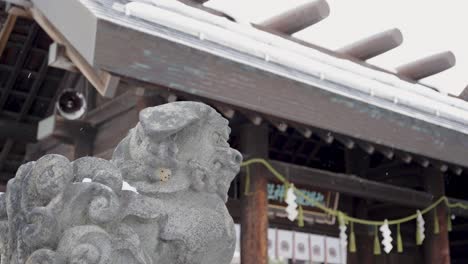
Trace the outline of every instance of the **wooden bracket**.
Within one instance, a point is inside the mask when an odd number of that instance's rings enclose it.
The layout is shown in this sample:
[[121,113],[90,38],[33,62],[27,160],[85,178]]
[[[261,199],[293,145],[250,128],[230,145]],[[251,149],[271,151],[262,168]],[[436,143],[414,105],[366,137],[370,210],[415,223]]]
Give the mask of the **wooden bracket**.
[[222,115],[228,119],[232,119],[235,115],[235,110],[227,106],[219,104],[215,104],[214,106]]
[[104,71],[98,71],[95,69],[85,59],[71,44],[47,19],[40,11],[35,8],[31,8],[30,11],[34,19],[49,36],[58,44],[64,46],[64,55],[66,55],[72,63],[87,79],[96,89],[102,96],[109,98],[114,97],[118,86],[120,82],[120,78]]
[[275,127],[278,131],[283,132],[283,133],[287,131],[288,125],[283,121],[275,119],[269,118],[267,118],[268,122]]
[[354,149],[355,145],[356,145],[354,141],[346,137],[341,136],[337,136],[335,135],[336,140],[340,142],[342,144],[348,149]]
[[361,142],[357,144],[368,154],[371,155],[375,152],[375,147],[371,144],[365,142]]
[[304,137],[308,139],[309,138],[311,137],[313,133],[311,129],[304,127],[299,126],[295,126],[295,129],[301,133]]
[[73,63],[69,59],[66,55],[65,47],[61,45],[56,42],[55,42],[50,45],[49,49],[48,60],[48,64],[49,66],[57,68],[66,70],[72,72],[78,72],[78,70]]

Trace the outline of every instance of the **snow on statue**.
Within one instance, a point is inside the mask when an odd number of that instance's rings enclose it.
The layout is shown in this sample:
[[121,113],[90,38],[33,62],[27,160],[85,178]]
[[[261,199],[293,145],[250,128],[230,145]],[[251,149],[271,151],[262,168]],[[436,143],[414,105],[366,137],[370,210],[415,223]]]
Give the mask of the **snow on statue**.
[[30,162],[20,167],[15,178],[9,181],[6,194],[0,197],[0,250],[2,264],[55,264],[78,263],[101,264],[144,264],[171,263],[176,264],[197,263],[229,264],[232,258],[235,246],[235,234],[233,221],[225,205],[229,185],[238,172],[242,158],[239,152],[229,147],[227,142],[230,132],[227,121],[208,105],[192,102],[178,102],[145,109],[140,114],[140,122],[117,147],[111,161],[90,157],[82,158],[72,162],[59,155],[47,155],[35,162]]

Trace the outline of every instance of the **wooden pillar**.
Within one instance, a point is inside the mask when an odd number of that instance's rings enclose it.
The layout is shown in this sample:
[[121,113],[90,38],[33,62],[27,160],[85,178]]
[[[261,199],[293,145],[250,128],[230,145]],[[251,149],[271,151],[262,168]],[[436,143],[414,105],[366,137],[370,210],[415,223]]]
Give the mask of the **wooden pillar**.
[[[449,240],[447,226],[447,210],[444,204],[437,207],[437,214],[440,232],[439,234],[434,234],[433,228],[434,218],[434,213],[431,211],[425,218],[427,222],[426,235],[426,241],[424,241],[424,251],[425,263],[430,264],[450,264],[450,259]],[[445,187],[444,174],[438,170],[433,168],[431,168],[426,170],[423,176],[426,190],[435,196],[434,200],[445,195]]]
[[[79,158],[88,156],[92,156],[94,151],[94,141],[96,133],[96,129],[90,126],[83,123],[82,127],[81,125],[70,126],[71,132],[70,134],[72,135],[71,140],[73,144],[73,161]],[[74,121],[69,121],[72,122]]]
[[77,139],[76,139],[73,144],[74,144],[73,159],[75,160],[82,157],[91,156],[93,155],[93,145],[94,137],[91,138]]
[[[353,264],[370,264],[375,263],[375,257],[373,253],[373,229],[367,229],[368,232],[359,234],[358,232],[356,235],[356,243],[357,251],[353,253],[348,252],[348,263]],[[356,175],[363,178],[367,178],[366,175],[370,162],[370,156],[359,148],[355,148],[350,150],[345,150],[346,173]],[[367,209],[368,205],[367,200],[359,198],[355,198],[353,204],[353,215],[359,218],[368,219],[368,211]]]
[[[250,190],[248,196],[243,193],[241,201],[241,264],[268,264],[268,217],[267,182],[267,173],[270,173],[263,167],[258,165],[250,166]],[[241,128],[240,143],[240,147],[245,159],[254,158],[267,158],[268,154],[268,126],[257,126],[248,124]],[[244,187],[245,187],[245,173],[242,178]],[[243,187],[242,192],[246,189]]]
[[138,113],[145,108],[155,106],[163,103],[162,99],[158,94],[156,91],[153,91],[148,89],[140,88],[136,88],[135,94],[136,93],[138,100],[137,98],[136,108],[138,111]]

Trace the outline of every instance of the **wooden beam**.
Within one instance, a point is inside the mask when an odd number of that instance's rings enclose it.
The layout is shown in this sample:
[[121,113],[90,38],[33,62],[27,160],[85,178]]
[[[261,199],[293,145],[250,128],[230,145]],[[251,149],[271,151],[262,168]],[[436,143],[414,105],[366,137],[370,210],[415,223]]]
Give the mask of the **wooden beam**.
[[[467,218],[467,214],[466,210],[458,208],[454,208],[450,209],[450,211],[451,213],[458,217],[458,216]],[[466,205],[464,206],[468,206],[468,201],[463,200],[455,198],[449,198],[450,203],[460,203]]]
[[372,155],[375,151],[375,147],[371,144],[364,142],[359,142],[358,144],[367,154]]
[[316,0],[304,4],[291,9],[260,23],[259,22],[259,26],[267,29],[283,33],[284,34],[290,35],[317,23],[329,16],[330,10],[328,3],[324,0]]
[[274,168],[276,169],[294,183],[310,185],[332,191],[336,191],[345,194],[366,199],[370,199],[416,208],[422,208],[430,204],[435,196],[428,193],[377,182],[361,178],[357,176],[330,172],[276,161],[270,161]]
[[395,154],[393,150],[383,147],[378,147],[378,151],[385,157],[390,160],[392,160],[393,159]]
[[259,115],[253,112],[245,111],[240,111],[251,123],[258,126],[262,124],[263,120],[263,118]]
[[178,100],[178,96],[176,94],[167,92],[163,92],[159,94],[169,103],[174,102],[176,102]]
[[282,132],[286,132],[288,125],[283,121],[268,118],[268,122],[274,126],[278,131]]
[[[259,165],[250,167],[250,188],[247,194],[242,195],[241,234],[241,263],[246,264],[268,264],[268,206],[267,179],[268,171],[263,167]],[[257,126],[249,124],[242,127],[240,141],[241,151],[247,155],[257,157],[267,157],[268,153],[268,138],[269,131],[267,125]],[[246,178],[243,176],[242,181],[244,188],[246,185]]]
[[97,129],[88,122],[78,120],[70,121],[72,120],[67,120],[55,115],[49,117],[40,121],[38,125],[37,136],[37,140],[42,140],[48,138],[57,138],[61,139],[65,142],[70,143],[75,143],[78,139],[82,142],[83,140],[92,142]]
[[315,134],[326,143],[329,144],[333,143],[335,139],[335,138],[331,132],[318,131],[314,131],[314,135]]
[[91,125],[96,127],[109,120],[123,113],[128,111],[136,106],[138,97],[135,95],[134,91],[130,90],[112,99],[112,100],[98,106],[86,115],[85,120],[91,124]]
[[30,8],[32,16],[41,27],[56,43],[65,46],[65,54],[102,96],[112,98],[115,94],[117,88],[120,81],[119,77],[112,75],[105,71],[96,71],[86,60],[70,43],[47,19],[40,11],[35,8]]
[[31,19],[32,18],[31,13],[27,10],[14,6],[9,9],[8,10],[8,14],[11,14],[19,17]]
[[235,114],[235,110],[229,107],[223,105],[217,104],[213,106],[222,114],[222,115],[228,119],[232,119],[233,118]]
[[13,147],[14,143],[14,140],[10,138],[9,137],[3,145],[0,154],[0,171],[2,171],[5,164],[6,163],[4,163],[7,158],[8,155]]
[[401,31],[396,28],[388,30],[373,35],[365,38],[341,48],[337,50],[337,52],[348,55],[361,60],[367,60],[382,54],[391,50],[401,45],[403,41],[403,37]]
[[89,124],[88,122],[79,120],[66,120],[60,117],[54,115],[39,122],[37,136],[39,140],[45,140],[53,138],[62,140],[60,141],[73,145],[72,159],[76,159],[87,156],[92,156],[94,139],[96,134],[96,128]]
[[413,158],[410,154],[402,152],[400,152],[396,154],[398,155],[396,156],[400,157],[401,160],[407,164],[410,164],[412,162]]
[[301,133],[304,137],[308,139],[309,138],[313,135],[313,133],[311,129],[305,127],[299,126],[295,126],[295,129]]
[[423,167],[425,168],[429,167],[430,163],[431,162],[427,159],[423,157],[418,157],[414,159],[416,160],[415,161]]
[[[425,257],[425,263],[432,264],[450,264],[450,248],[448,232],[447,217],[447,209],[444,204],[433,209],[437,212],[434,214],[429,214],[427,218],[431,220],[427,224],[427,230],[433,231],[434,216],[438,218],[439,226],[439,234],[434,234],[434,232],[427,232],[427,241],[424,241]],[[445,183],[444,174],[438,170],[430,168],[432,169],[426,169],[424,180],[425,189],[436,197],[445,196]]]
[[343,136],[339,136],[335,135],[336,140],[340,142],[342,144],[348,149],[350,150],[355,148],[356,145],[354,141],[348,138]]
[[16,23],[16,21],[18,16],[10,13],[7,18],[4,24],[0,33],[0,55],[2,55],[5,49],[10,36]]
[[463,173],[463,169],[460,167],[454,167],[454,168],[452,167],[451,169],[453,172],[454,173],[458,176],[459,176]]
[[27,123],[23,123],[17,122],[12,120],[0,119],[0,138],[11,138],[15,140],[26,142],[35,142],[36,140],[37,126]]
[[450,51],[443,52],[428,56],[406,64],[396,68],[397,73],[413,80],[419,80],[439,73],[451,68],[455,66],[456,60],[455,55]]

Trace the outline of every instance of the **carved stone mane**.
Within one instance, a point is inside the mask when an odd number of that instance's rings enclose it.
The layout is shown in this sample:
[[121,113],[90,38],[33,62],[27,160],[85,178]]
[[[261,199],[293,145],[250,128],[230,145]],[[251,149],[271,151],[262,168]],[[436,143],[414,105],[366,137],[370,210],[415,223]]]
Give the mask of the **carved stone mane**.
[[63,264],[67,263],[110,264],[180,264],[184,263],[227,264],[231,261],[235,246],[234,223],[225,206],[229,185],[238,172],[242,158],[239,152],[229,147],[227,142],[230,132],[227,121],[208,105],[192,102],[177,102],[142,110],[140,114],[140,121],[118,145],[111,161],[90,157],[81,158],[72,162],[60,155],[47,155],[36,161],[20,166],[15,178],[9,181],[6,194],[0,197],[0,234],[1,264]]

